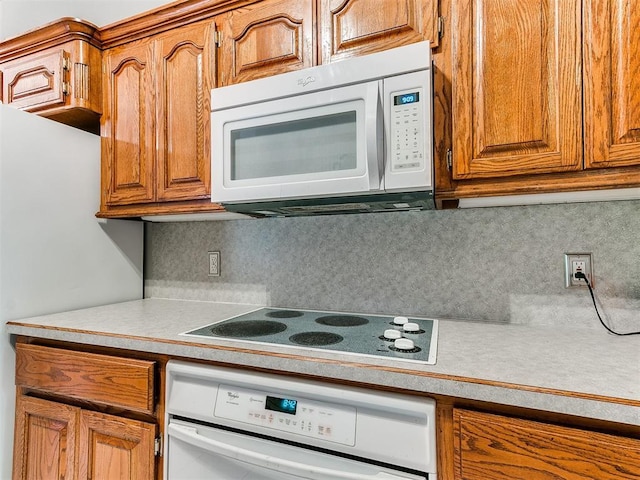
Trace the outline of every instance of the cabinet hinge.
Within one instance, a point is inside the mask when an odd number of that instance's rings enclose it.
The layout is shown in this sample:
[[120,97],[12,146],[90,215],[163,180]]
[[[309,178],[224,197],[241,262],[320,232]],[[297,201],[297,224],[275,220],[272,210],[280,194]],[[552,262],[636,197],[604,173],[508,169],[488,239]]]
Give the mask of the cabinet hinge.
[[444,18],[443,16],[439,16],[437,22],[437,24],[438,38],[442,38],[444,35],[444,29],[445,27],[444,22]]
[[154,455],[157,456],[162,456],[162,438],[159,436],[154,439]]
[[220,31],[215,31],[213,35],[214,35],[214,42],[216,46],[216,47],[220,48],[222,43],[223,37],[222,32]]
[[62,92],[64,96],[70,95],[71,90],[71,86],[70,83],[65,81],[66,82],[62,82]]
[[66,52],[63,55],[62,62],[62,66],[63,70],[68,71],[72,70],[71,69],[71,62],[70,58]]
[[453,166],[452,157],[452,150],[450,149],[448,149],[446,153],[446,162],[447,170],[450,171],[451,171]]

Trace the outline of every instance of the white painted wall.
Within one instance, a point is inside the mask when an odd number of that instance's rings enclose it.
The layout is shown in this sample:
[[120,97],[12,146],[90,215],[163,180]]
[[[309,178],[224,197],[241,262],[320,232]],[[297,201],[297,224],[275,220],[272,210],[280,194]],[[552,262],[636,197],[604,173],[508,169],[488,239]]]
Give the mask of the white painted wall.
[[131,221],[99,221],[94,217],[99,205],[100,177],[99,137],[80,130],[5,106],[0,104],[0,118],[2,122],[0,156],[0,281],[1,285],[0,322],[4,334],[0,338],[0,386],[0,410],[3,414],[0,431],[0,479],[10,479],[11,470],[14,398],[14,355],[5,326],[5,321],[43,314],[141,298],[143,293],[143,224]]
[[6,39],[20,34],[63,17],[74,17],[88,21],[98,26],[104,26],[122,19],[154,8],[171,2],[164,0],[0,0],[0,39]]
[[[60,244],[58,250],[49,254],[51,269],[37,262],[37,253],[57,240],[46,236],[51,229],[43,226],[47,222],[55,223],[55,201],[48,203],[36,219],[24,214],[16,215],[15,205],[8,193],[7,185],[0,181],[0,223],[2,227],[0,238],[0,331],[0,433],[0,480],[10,480],[12,466],[13,414],[15,394],[13,378],[14,353],[8,339],[5,322],[9,319],[46,313],[43,307],[55,311],[123,300],[131,295],[135,287],[126,290],[125,283],[112,280],[120,275],[115,270],[131,270],[130,280],[139,285],[138,299],[142,293],[142,228],[132,235],[130,222],[111,221],[101,225],[85,222],[85,227],[79,229],[73,217],[65,220],[72,222],[63,229],[76,233]],[[74,17],[86,20],[98,26],[102,26],[167,3],[163,0],[0,0],[0,39],[9,38],[63,17]],[[86,215],[93,216],[99,205],[99,138],[41,118],[29,115],[28,120],[34,120],[49,135],[68,135],[69,143],[81,143],[86,152],[85,164],[95,166],[94,193],[75,191],[75,185],[56,185],[61,189],[65,189],[86,204]],[[11,160],[36,158],[27,149],[15,148],[21,138],[26,146],[36,146],[45,134],[34,137],[32,127],[18,128],[14,125],[24,114],[0,105],[0,179],[10,175]],[[96,251],[91,252],[82,268],[70,271],[61,263],[75,257],[78,252],[74,243],[83,238],[96,247]],[[25,232],[25,244],[34,255],[21,257],[15,253],[11,244],[15,237],[9,234],[16,224]],[[96,252],[100,249],[96,241],[117,258],[120,253],[119,260],[109,262],[110,267],[104,275],[95,274],[97,262],[104,262]],[[48,155],[38,155],[42,162],[66,161],[69,157],[61,149]],[[42,178],[37,178],[36,183],[49,181],[47,170],[53,164],[43,163],[42,168],[32,167],[36,171],[42,171]],[[55,290],[46,286],[54,284],[72,299],[58,301],[53,294]],[[18,291],[32,293],[35,301],[27,301],[19,296]],[[125,290],[115,287],[106,295],[105,289],[116,283]],[[35,240],[31,234],[34,230],[45,234]],[[78,171],[69,171],[69,179],[77,178]],[[88,281],[82,281],[82,275],[89,276]],[[67,168],[76,170],[70,163]],[[41,267],[43,275],[37,273]]]

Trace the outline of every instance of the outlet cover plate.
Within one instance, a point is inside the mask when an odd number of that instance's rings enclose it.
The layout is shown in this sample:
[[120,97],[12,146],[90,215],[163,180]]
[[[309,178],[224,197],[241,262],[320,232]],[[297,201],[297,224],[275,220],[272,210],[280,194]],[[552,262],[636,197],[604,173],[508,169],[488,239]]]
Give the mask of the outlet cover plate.
[[208,276],[215,277],[220,276],[220,251],[208,251],[209,267],[209,271]]
[[573,266],[574,262],[584,262],[584,273],[592,288],[594,284],[593,275],[593,270],[592,257],[591,253],[565,253],[565,288],[574,287],[587,287],[585,280],[577,279],[573,276]]

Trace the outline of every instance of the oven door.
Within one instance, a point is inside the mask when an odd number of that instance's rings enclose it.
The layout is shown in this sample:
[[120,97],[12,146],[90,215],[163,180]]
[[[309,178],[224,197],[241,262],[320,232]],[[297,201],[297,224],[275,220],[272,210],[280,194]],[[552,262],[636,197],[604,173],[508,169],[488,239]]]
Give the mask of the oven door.
[[410,473],[370,464],[362,460],[348,459],[326,452],[321,452],[271,440],[224,430],[211,426],[188,422],[172,418],[167,427],[167,451],[165,457],[165,480],[189,479],[244,480],[288,480],[301,479],[324,480],[422,480],[429,478],[426,474]]
[[362,194],[382,190],[384,131],[381,94],[382,81],[373,81],[359,84],[216,111],[211,113],[212,162],[211,201],[219,203],[238,203],[297,198],[320,197]]

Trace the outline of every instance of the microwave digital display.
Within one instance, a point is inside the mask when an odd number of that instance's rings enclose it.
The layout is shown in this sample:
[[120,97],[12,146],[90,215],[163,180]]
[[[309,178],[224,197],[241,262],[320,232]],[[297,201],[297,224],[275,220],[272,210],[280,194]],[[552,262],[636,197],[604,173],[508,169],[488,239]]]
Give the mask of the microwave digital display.
[[419,102],[419,92],[414,92],[412,93],[405,93],[400,95],[394,96],[394,105],[402,105],[414,103]]

